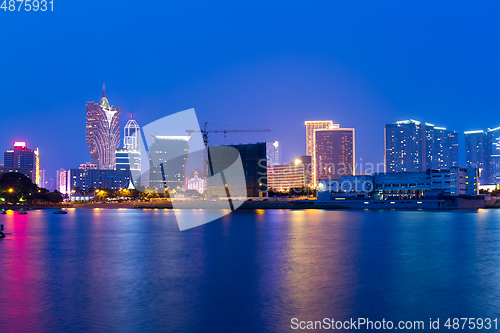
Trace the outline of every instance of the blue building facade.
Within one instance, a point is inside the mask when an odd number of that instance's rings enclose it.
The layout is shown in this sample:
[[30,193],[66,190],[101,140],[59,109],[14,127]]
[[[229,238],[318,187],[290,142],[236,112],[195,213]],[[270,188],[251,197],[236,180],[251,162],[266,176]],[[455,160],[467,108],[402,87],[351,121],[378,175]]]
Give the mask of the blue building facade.
[[441,127],[437,127],[432,124],[419,122],[414,120],[408,120],[386,125],[384,137],[385,141],[385,172],[411,172],[424,171],[430,169],[447,169],[453,167],[458,167],[458,132],[449,130]]
[[128,170],[108,170],[86,169],[68,169],[68,179],[67,184],[69,194],[74,191],[83,192],[88,192],[97,189],[108,189],[117,190],[125,188],[125,189],[129,188],[131,184],[133,184],[130,171]]

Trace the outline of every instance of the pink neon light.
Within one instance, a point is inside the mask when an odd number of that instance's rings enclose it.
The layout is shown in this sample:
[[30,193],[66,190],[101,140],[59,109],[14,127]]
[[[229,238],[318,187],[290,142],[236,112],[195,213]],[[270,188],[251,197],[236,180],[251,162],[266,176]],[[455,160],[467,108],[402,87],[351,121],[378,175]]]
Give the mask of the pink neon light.
[[14,145],[14,147],[26,147],[26,142],[15,142]]

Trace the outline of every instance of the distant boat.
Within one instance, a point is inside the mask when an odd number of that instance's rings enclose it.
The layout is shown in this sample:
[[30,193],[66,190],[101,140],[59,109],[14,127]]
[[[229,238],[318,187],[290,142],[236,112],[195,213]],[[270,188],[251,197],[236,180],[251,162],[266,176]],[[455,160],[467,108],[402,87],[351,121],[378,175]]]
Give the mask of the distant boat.
[[57,211],[56,211],[52,214],[67,214],[67,211],[61,210]]
[[23,210],[22,210],[18,212],[18,214],[25,215],[27,215],[27,212]]

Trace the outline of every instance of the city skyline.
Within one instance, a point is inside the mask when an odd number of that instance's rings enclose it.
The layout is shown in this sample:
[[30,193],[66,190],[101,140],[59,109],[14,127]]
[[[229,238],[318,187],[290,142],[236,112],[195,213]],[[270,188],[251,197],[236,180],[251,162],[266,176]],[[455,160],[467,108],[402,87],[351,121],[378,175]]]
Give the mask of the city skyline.
[[[466,144],[459,149],[456,131],[413,120],[407,120],[385,125],[384,138],[386,149],[384,169],[388,172],[436,170],[459,166],[457,160],[458,150],[463,150],[466,156],[464,163],[467,168],[481,168],[480,173],[484,176],[480,177],[481,184],[494,184],[500,177],[500,160],[498,152],[500,144],[496,132],[500,127],[492,129],[473,131],[465,131]],[[119,161],[113,169],[100,168],[97,164],[92,164],[101,170],[130,170],[135,174],[134,179],[140,178],[140,164],[141,158],[139,149],[140,143],[140,127],[131,114],[130,118],[123,129],[124,133],[123,144],[117,144],[128,148],[117,148],[112,154]],[[356,150],[354,128],[343,128],[329,120],[310,120],[305,122],[306,127],[305,140],[306,151],[314,150],[311,157],[313,162],[316,155],[316,134],[323,132],[349,132],[351,148],[352,152],[341,158],[349,161],[354,159],[357,166],[361,161],[355,159],[354,151]],[[401,138],[405,140],[407,135],[410,140],[418,138],[418,142],[414,142],[409,152],[411,163],[402,164],[398,168],[394,168],[388,158],[389,147],[387,141],[388,135],[394,137],[394,133],[388,132],[388,128],[403,126],[405,128],[411,125],[415,127],[412,132],[405,132]],[[46,170],[38,166],[39,160],[37,148],[36,153],[37,158],[36,177],[38,185],[57,188],[60,179],[59,172],[65,168],[59,168],[53,178],[50,173],[43,185],[41,182]],[[268,167],[271,160],[275,165],[282,157],[282,142],[266,142]],[[477,152],[471,153],[471,135],[475,138],[479,134],[485,137],[479,143],[474,139]],[[103,96],[100,101],[100,105],[110,108],[104,92],[103,85]],[[313,186],[315,177],[315,168],[311,167],[311,172]],[[14,146],[26,146],[25,142],[15,142]],[[144,184],[136,183],[135,186],[145,186],[148,181],[146,180]],[[402,155],[407,148],[400,148]],[[344,161],[339,164],[350,165]],[[115,131],[119,132],[121,128],[117,127]],[[129,163],[132,157],[132,169]],[[411,166],[412,162],[419,165]],[[4,158],[4,162],[10,163]],[[405,165],[402,169],[398,169]],[[379,172],[378,168],[375,172]]]
[[366,331],[500,331],[498,268],[500,264],[500,119],[498,115],[500,84],[500,1],[282,1],[116,1],[0,0],[2,38],[0,94],[0,277],[3,295],[0,307],[0,332],[215,332]]
[[[374,3],[309,5],[296,3],[266,5],[266,11],[246,3],[220,6],[199,2],[203,10],[186,14],[186,4],[162,3],[153,11],[140,8],[123,17],[136,20],[135,27],[121,27],[110,20],[116,8],[112,3],[97,3],[83,11],[76,4],[68,3],[45,16],[21,15],[13,12],[5,15],[0,25],[6,31],[16,31],[16,35],[7,35],[3,43],[5,49],[16,50],[1,55],[4,79],[0,83],[2,102],[2,121],[16,125],[22,120],[22,126],[7,126],[0,134],[0,141],[6,146],[15,141],[26,141],[39,148],[48,176],[61,167],[67,169],[89,160],[87,144],[80,139],[85,131],[81,124],[85,102],[95,99],[104,81],[112,103],[122,108],[122,129],[132,112],[139,124],[147,124],[163,116],[194,107],[200,121],[272,129],[270,134],[232,134],[227,136],[227,143],[283,141],[283,163],[304,155],[303,122],[310,119],[331,119],[345,127],[356,128],[358,146],[356,156],[366,162],[383,163],[383,125],[403,119],[420,119],[459,131],[459,145],[464,146],[463,132],[498,126],[488,115],[497,112],[500,69],[492,59],[498,59],[500,49],[497,42],[500,32],[491,16],[498,12],[500,4],[490,3],[477,6],[470,4],[398,4],[390,10]],[[99,25],[76,24],[87,20],[92,10]],[[50,34],[33,35],[31,27],[34,18],[39,29]],[[103,47],[96,51],[97,38],[102,38]],[[223,144],[223,138],[214,137],[213,144]],[[165,20],[162,13],[178,13]],[[460,149],[459,161],[465,161],[465,153]],[[35,49],[38,57],[35,63],[31,57]],[[185,21],[193,22],[186,28]],[[304,22],[299,27],[293,22]],[[474,111],[478,116],[468,117]],[[253,19],[240,20],[242,16]]]

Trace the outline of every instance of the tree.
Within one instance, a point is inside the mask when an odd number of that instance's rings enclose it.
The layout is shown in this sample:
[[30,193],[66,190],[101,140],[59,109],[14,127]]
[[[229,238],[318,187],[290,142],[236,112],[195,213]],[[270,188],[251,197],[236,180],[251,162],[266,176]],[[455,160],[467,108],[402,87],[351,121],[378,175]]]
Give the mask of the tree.
[[0,198],[3,198],[6,202],[16,203],[22,201],[29,203],[57,203],[62,202],[63,198],[59,191],[50,192],[46,189],[40,188],[35,184],[32,183],[31,179],[23,174],[15,172],[10,173],[5,173],[0,176]]
[[8,172],[10,173],[5,173],[0,176],[0,195],[4,198],[9,202],[18,202],[22,200],[26,200],[29,196],[38,191],[37,185],[33,184],[30,178],[29,178],[23,174],[16,172]]

